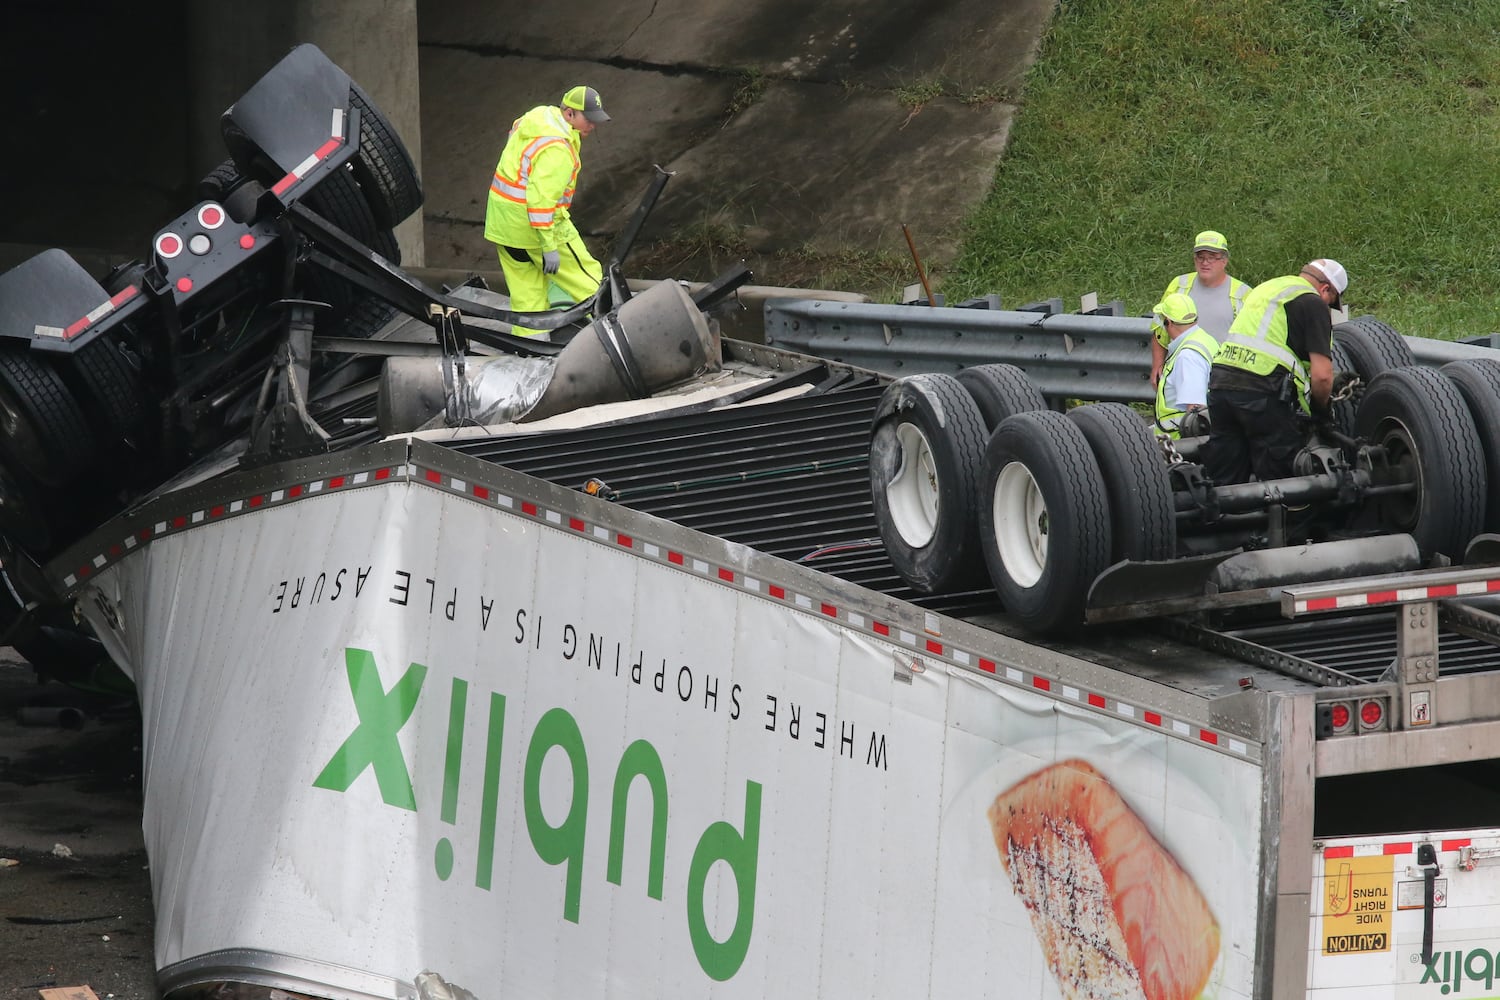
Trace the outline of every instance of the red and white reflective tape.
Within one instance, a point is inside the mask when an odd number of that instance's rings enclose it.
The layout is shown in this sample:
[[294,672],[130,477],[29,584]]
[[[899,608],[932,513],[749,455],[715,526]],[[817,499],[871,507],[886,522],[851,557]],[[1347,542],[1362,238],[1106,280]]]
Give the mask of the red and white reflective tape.
[[140,292],[139,286],[129,285],[83,317],[71,324],[66,328],[61,328],[39,325],[34,326],[34,335],[66,340],[74,338],[100,319],[114,311],[137,296]]
[[335,108],[332,113],[331,138],[301,162],[273,186],[272,191],[278,196],[283,194],[341,146],[345,142],[344,131],[345,121],[343,109]]
[[1500,578],[1455,583],[1405,588],[1391,588],[1344,595],[1299,599],[1293,602],[1294,613],[1300,614],[1312,612],[1364,607],[1500,593]]
[[802,593],[634,536],[627,535],[571,515],[549,510],[533,501],[517,498],[433,469],[418,467],[413,478],[452,493],[504,508],[694,574],[841,623],[927,657],[938,658],[997,677],[1017,687],[1026,688],[1195,743],[1213,746],[1239,757],[1252,757],[1247,740],[1113,697],[1093,692],[1038,674],[1002,664],[924,633],[920,634],[840,606],[819,595]]
[[63,578],[64,587],[70,590],[95,573],[128,554],[140,545],[196,526],[343,489],[372,485],[391,480],[407,479],[408,466],[396,466],[361,470],[353,473],[299,483],[226,501],[157,521],[109,544]]
[[[1418,844],[1429,841],[1406,840],[1391,842],[1328,846],[1323,849],[1324,859],[1335,859],[1361,856],[1396,856],[1414,854]],[[1470,838],[1442,840],[1435,846],[1439,852],[1453,852],[1473,845]]]
[[944,641],[926,632],[919,633],[833,603],[821,595],[806,593],[634,536],[551,509],[535,501],[421,465],[407,464],[371,469],[254,494],[159,521],[111,545],[62,580],[70,591],[96,572],[144,543],[199,525],[342,489],[402,481],[414,482],[531,519],[752,594],[841,624],[929,658],[934,658],[993,676],[1015,687],[1024,688],[1193,743],[1215,747],[1236,757],[1253,758],[1251,747],[1245,739],[1149,708],[1006,664]]

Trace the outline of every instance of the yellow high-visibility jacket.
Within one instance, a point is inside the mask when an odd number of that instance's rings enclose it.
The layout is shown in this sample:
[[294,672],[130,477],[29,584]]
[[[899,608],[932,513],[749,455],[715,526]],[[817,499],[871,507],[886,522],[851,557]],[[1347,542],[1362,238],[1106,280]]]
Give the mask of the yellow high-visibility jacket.
[[543,105],[532,109],[514,122],[490,185],[486,214],[485,238],[502,246],[553,251],[579,237],[569,213],[580,167],[580,133],[565,121],[558,106]]

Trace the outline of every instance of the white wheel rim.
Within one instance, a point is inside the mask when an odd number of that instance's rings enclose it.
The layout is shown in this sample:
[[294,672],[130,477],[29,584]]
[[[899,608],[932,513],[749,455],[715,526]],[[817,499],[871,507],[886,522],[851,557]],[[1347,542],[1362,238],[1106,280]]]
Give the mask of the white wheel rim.
[[1012,582],[1023,588],[1034,586],[1040,579],[1046,567],[1049,537],[1049,517],[1044,497],[1028,468],[1020,462],[1010,462],[1002,468],[997,478],[991,514],[997,553]]
[[899,449],[899,461],[896,472],[884,489],[892,522],[902,541],[913,548],[922,548],[934,539],[939,511],[939,481],[931,446],[923,432],[915,424],[900,422],[896,430],[896,438]]

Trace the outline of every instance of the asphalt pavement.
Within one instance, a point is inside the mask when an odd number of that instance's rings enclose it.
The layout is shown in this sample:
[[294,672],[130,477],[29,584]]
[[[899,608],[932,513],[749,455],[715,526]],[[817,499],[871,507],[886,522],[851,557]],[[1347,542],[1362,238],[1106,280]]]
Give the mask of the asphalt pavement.
[[132,700],[39,682],[30,666],[9,647],[0,647],[0,1000],[38,1000],[41,989],[88,985],[101,1000],[156,1000],[151,889],[141,829],[141,731],[139,714]]

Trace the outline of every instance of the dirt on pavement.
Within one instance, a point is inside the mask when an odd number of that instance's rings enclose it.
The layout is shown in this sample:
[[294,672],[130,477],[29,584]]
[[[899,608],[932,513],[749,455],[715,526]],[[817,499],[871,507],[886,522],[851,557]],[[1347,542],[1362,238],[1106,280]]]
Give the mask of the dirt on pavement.
[[151,889],[141,829],[141,722],[133,700],[40,683],[29,665],[11,649],[0,647],[0,886],[0,1000],[38,1000],[40,989],[88,985],[101,1000],[156,1000]]

